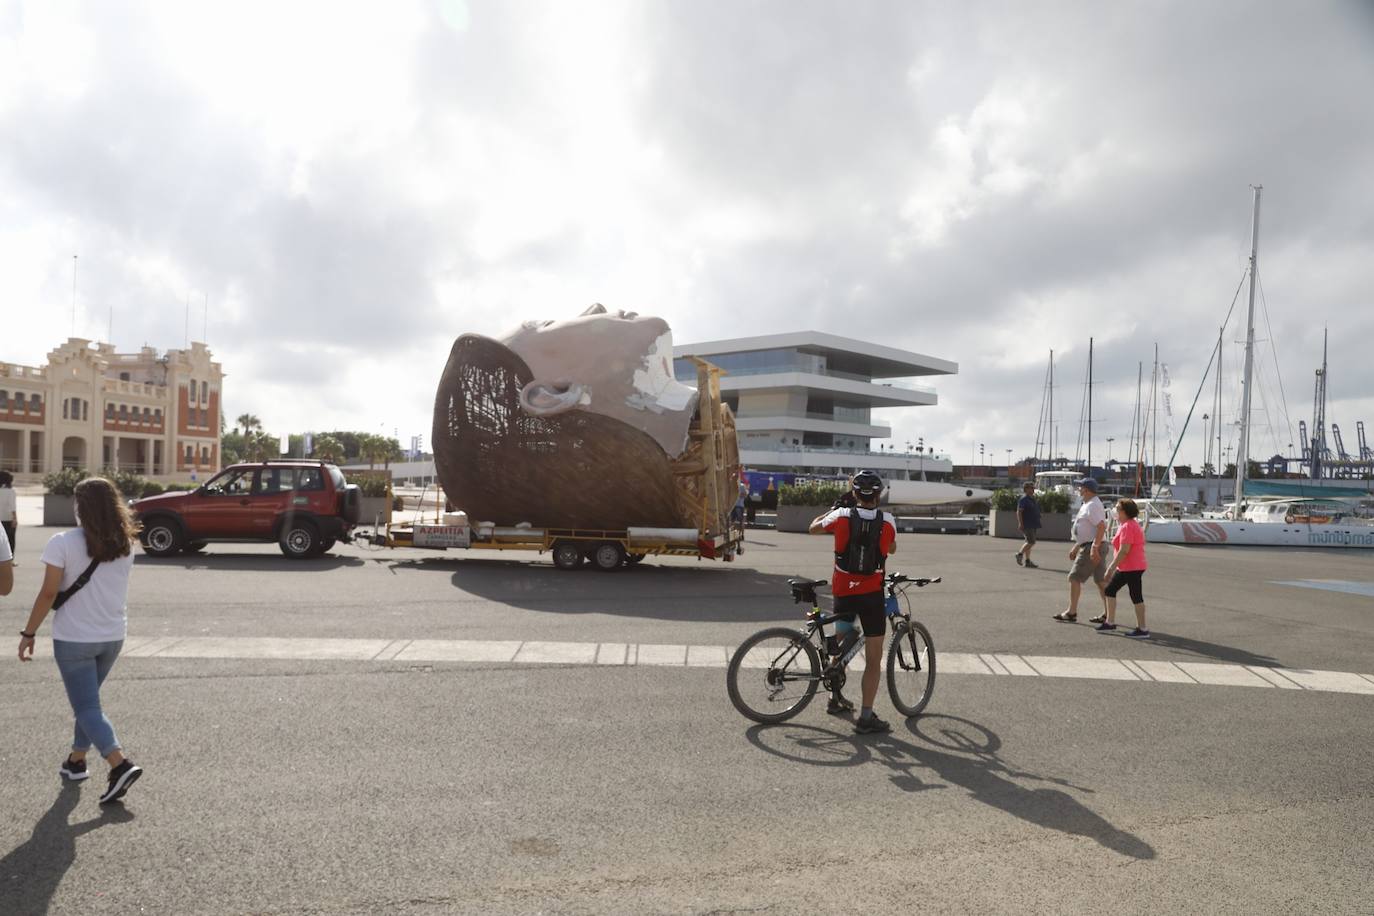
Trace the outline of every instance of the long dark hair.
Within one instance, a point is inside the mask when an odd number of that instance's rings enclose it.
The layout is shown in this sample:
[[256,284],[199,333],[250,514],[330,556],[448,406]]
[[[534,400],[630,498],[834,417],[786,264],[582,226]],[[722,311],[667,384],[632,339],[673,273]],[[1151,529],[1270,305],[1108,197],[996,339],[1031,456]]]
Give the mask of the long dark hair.
[[11,487],[13,481],[13,477],[11,473],[7,471],[0,471],[0,488],[6,488]]
[[140,529],[126,505],[122,502],[119,492],[112,482],[102,477],[92,477],[79,481],[74,490],[76,511],[86,538],[87,552],[92,559],[107,562],[129,554]]

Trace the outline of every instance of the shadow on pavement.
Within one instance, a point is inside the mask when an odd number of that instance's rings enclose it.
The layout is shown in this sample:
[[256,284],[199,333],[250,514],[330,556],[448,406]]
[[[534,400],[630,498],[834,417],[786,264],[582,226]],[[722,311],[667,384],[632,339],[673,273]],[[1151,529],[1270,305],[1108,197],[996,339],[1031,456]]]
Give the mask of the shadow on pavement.
[[[356,556],[327,554],[316,558],[297,560],[281,555],[277,556],[260,553],[204,553],[184,554],[171,557],[155,558],[138,552],[135,562],[140,565],[174,567],[189,569],[209,569],[221,571],[244,571],[253,572],[272,571],[291,572],[305,570],[333,569],[364,566],[366,562],[364,558]],[[226,545],[231,551],[233,545]]]
[[[1156,851],[1139,837],[1119,829],[1059,787],[1089,793],[1093,791],[1061,779],[1015,770],[998,756],[1001,739],[985,726],[957,717],[933,715],[905,723],[917,744],[894,734],[865,736],[807,725],[752,726],[745,737],[755,748],[784,759],[815,766],[838,767],[877,765],[891,769],[890,781],[900,790],[910,792],[944,789],[951,784],[963,789],[974,799],[1041,828],[1093,839],[1107,849],[1138,860],[1155,859]],[[1045,783],[1055,787],[1027,788],[1015,780]]]
[[98,817],[72,824],[67,823],[69,816],[82,797],[81,788],[66,782],[49,808],[36,824],[29,839],[0,859],[0,899],[5,913],[26,916],[48,913],[53,895],[76,858],[75,838],[109,824],[126,823],[135,816],[118,803],[103,807]]
[[[1265,667],[1277,667],[1281,664],[1273,657],[1259,654],[1240,648],[1217,644],[1162,632],[1158,630],[1152,630],[1149,639],[1141,642],[1157,645],[1162,648],[1183,652],[1196,656],[1232,663]],[[1128,608],[1124,619],[1128,621],[1132,619],[1131,613]],[[1119,611],[1118,622],[1122,619]]]
[[387,562],[391,571],[413,570],[449,573],[454,589],[501,604],[539,612],[562,614],[595,614],[683,621],[804,623],[804,609],[792,601],[786,575],[762,573],[751,568],[708,561],[690,567],[654,565],[651,561],[605,573],[589,567],[568,571],[544,564],[512,559],[424,557]]

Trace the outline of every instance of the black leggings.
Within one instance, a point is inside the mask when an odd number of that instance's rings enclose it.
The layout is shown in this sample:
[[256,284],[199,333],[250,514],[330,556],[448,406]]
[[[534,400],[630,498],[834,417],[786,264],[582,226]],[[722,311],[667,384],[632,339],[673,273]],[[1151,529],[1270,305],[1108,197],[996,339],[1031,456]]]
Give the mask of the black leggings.
[[1129,571],[1118,570],[1104,590],[1105,596],[1115,598],[1122,587],[1128,587],[1131,600],[1134,605],[1144,604],[1142,585],[1143,570]]

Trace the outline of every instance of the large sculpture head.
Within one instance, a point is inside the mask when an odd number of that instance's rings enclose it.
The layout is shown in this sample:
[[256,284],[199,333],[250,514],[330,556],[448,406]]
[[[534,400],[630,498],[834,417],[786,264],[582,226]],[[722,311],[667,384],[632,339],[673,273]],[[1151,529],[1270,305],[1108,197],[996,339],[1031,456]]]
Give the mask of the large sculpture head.
[[531,416],[549,417],[571,410],[581,410],[620,420],[651,435],[671,459],[679,456],[686,446],[688,428],[697,406],[696,389],[678,382],[673,374],[671,330],[664,319],[623,311],[611,312],[597,303],[572,320],[529,321],[499,339],[523,360],[535,377],[520,392],[520,406]]
[[[475,520],[611,530],[632,527],[695,527],[693,506],[701,501],[683,486],[682,464],[701,461],[689,431],[697,415],[698,391],[673,377],[671,331],[663,319],[607,310],[597,304],[572,320],[527,322],[499,339],[464,334],[455,341],[437,394],[433,442],[438,473],[451,502]],[[727,415],[731,448],[733,452],[733,425]]]

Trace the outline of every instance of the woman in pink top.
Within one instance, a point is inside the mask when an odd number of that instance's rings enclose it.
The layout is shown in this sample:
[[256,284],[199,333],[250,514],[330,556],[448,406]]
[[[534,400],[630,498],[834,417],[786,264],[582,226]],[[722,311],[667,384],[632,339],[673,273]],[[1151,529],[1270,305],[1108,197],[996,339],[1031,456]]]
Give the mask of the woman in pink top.
[[1146,609],[1143,598],[1142,578],[1147,566],[1144,534],[1136,519],[1140,510],[1135,502],[1130,498],[1120,500],[1116,505],[1119,527],[1112,540],[1114,556],[1106,572],[1109,582],[1104,591],[1106,602],[1105,621],[1096,627],[1099,632],[1115,631],[1116,596],[1123,587],[1127,587],[1136,613],[1137,627],[1125,635],[1135,638],[1148,638],[1150,634],[1146,624]]

